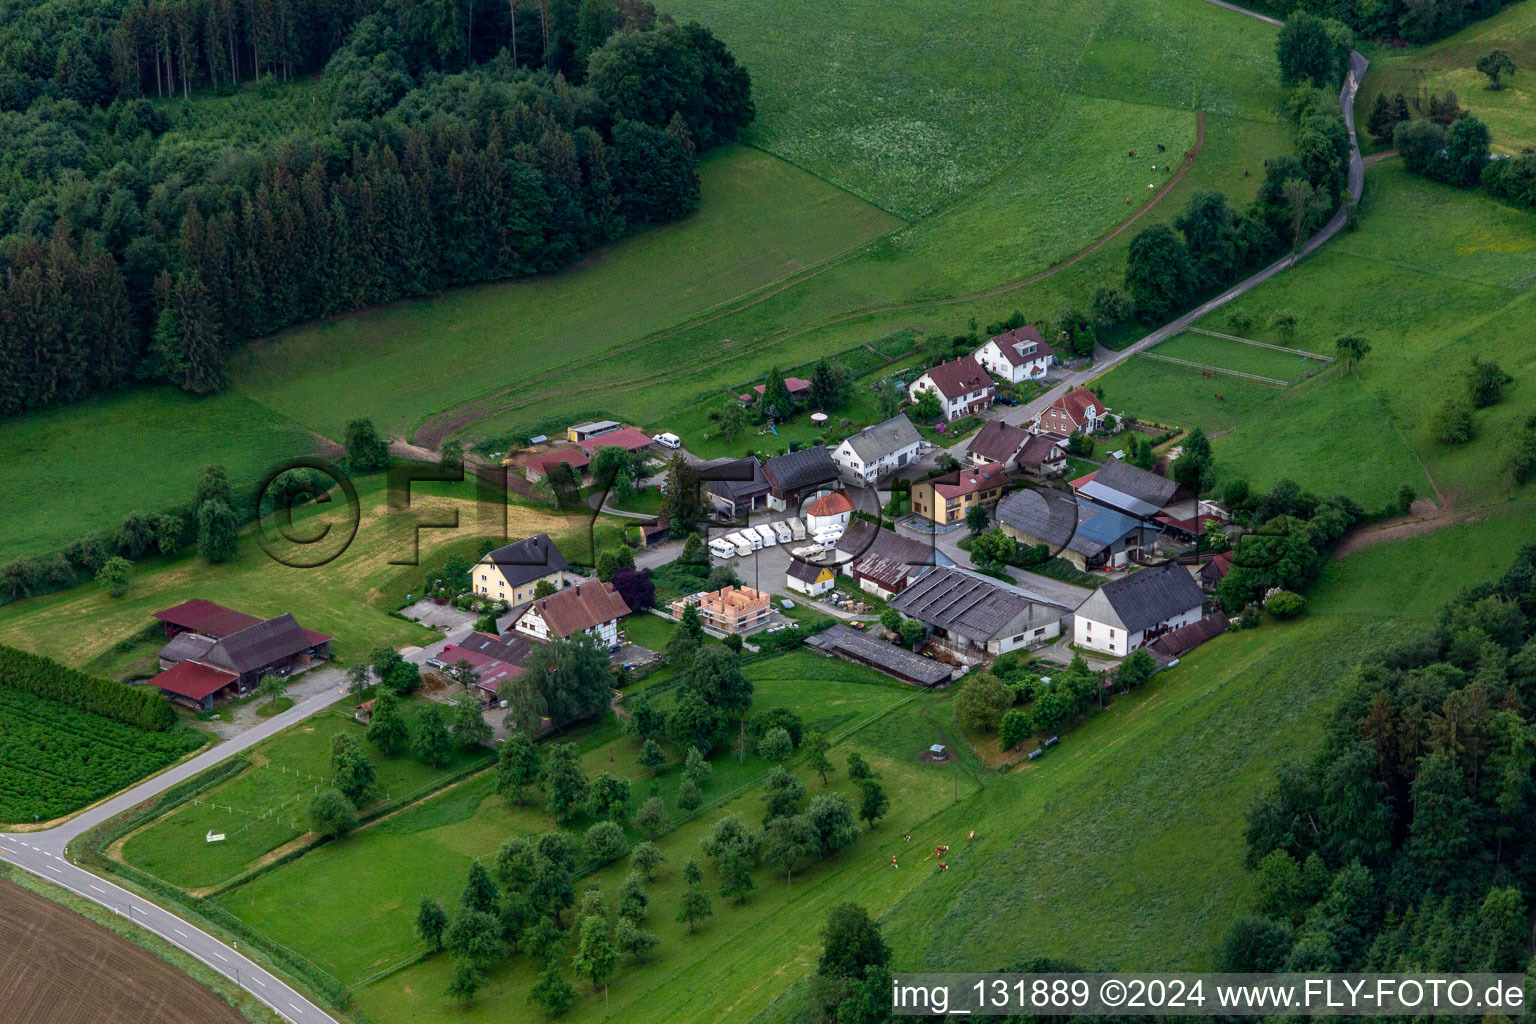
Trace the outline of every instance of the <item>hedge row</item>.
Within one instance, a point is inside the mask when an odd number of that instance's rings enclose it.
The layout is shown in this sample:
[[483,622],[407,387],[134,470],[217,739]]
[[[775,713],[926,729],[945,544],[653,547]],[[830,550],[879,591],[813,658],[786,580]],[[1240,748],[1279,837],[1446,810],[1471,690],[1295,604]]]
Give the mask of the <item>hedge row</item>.
[[70,668],[48,658],[0,644],[0,686],[28,692],[85,711],[152,731],[165,731],[176,725],[178,719],[172,704],[156,689],[140,686],[129,686]]

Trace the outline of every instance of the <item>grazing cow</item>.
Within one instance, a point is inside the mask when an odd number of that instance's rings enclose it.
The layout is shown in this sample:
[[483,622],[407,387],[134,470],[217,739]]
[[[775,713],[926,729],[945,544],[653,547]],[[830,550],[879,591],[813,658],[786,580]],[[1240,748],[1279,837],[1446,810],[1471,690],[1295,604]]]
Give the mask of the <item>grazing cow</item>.
[[1224,401],[1224,396],[1220,393],[1216,393],[1215,396],[1216,400]]
[[940,869],[947,871],[949,866],[944,862],[940,862],[939,865]]

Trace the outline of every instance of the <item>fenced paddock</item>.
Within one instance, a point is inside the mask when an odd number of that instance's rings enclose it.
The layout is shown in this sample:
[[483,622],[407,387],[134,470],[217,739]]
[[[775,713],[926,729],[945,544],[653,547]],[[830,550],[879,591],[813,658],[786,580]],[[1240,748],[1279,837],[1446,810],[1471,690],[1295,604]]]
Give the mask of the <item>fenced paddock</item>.
[[1271,387],[1283,388],[1297,384],[1330,365],[1332,358],[1297,348],[1290,348],[1197,328],[1193,328],[1160,344],[1144,354],[1151,358],[1187,367],[1200,372],[1238,377]]

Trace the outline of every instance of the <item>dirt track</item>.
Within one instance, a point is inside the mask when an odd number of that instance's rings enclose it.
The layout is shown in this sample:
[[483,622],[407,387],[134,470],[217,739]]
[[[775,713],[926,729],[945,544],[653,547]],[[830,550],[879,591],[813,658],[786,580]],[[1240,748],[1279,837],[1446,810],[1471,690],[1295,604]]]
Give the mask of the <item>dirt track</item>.
[[28,1024],[245,1024],[245,1018],[220,997],[159,957],[60,905],[0,879],[0,1019]]

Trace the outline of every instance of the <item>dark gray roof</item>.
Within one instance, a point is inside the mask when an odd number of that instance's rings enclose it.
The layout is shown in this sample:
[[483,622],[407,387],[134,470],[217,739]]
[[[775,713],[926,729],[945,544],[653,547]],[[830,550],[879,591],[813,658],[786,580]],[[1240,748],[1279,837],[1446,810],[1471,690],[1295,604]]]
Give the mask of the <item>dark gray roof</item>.
[[509,584],[515,587],[539,579],[557,572],[569,570],[569,565],[547,533],[541,533],[492,551],[485,558],[497,565]]
[[1171,503],[1180,487],[1175,481],[1138,468],[1118,459],[1109,459],[1095,474],[1093,480],[1080,489],[1086,496],[1103,501],[1139,515],[1149,515]]
[[865,464],[877,461],[883,457],[921,443],[922,438],[905,414],[898,414],[892,418],[864,429],[845,440]]
[[183,632],[174,637],[160,652],[159,657],[163,660],[171,661],[194,660],[201,659],[216,643],[215,639],[190,632]]
[[1191,573],[1184,566],[1171,562],[1162,566],[1144,569],[1105,584],[1088,597],[1076,612],[1089,620],[1118,626],[1131,633],[1141,631],[1204,605],[1205,596]]
[[1067,610],[1015,586],[957,567],[932,567],[892,600],[891,606],[904,615],[983,644],[1009,634],[1039,627],[1060,619]]
[[865,664],[901,680],[925,686],[933,686],[951,679],[951,669],[937,662],[884,642],[845,625],[836,625],[807,639],[806,646]]
[[915,566],[952,565],[953,561],[933,544],[878,527],[864,519],[853,518],[835,545],[843,559],[856,561],[868,555],[877,555],[892,561]]
[[306,650],[315,645],[315,641],[298,624],[291,613],[284,613],[223,638],[210,648],[201,661],[239,673],[254,671]]
[[792,558],[786,571],[788,576],[809,584],[813,583],[829,567],[813,565],[798,558]]
[[1017,455],[1017,463],[1021,466],[1032,466],[1041,465],[1052,458],[1059,460],[1064,459],[1065,454],[1059,447],[1054,437],[1031,434]]
[[701,480],[709,492],[731,501],[741,501],[766,492],[768,488],[768,481],[757,458],[751,456],[742,458],[721,458],[702,463],[697,467]]
[[1033,536],[1056,551],[1066,548],[1092,557],[1143,526],[1141,520],[1053,489],[1026,488],[1011,494],[999,504],[996,514],[999,523]]
[[1154,651],[1172,658],[1181,657],[1189,651],[1227,630],[1230,624],[1225,614],[1218,610],[1193,623],[1170,632],[1160,637],[1150,645]]
[[981,429],[971,440],[967,448],[970,453],[1004,465],[1012,461],[1032,435],[1022,428],[999,420],[988,419]]
[[821,444],[766,460],[763,466],[763,471],[772,485],[784,491],[798,490],[809,486],[837,480],[839,476],[837,468],[827,448]]

